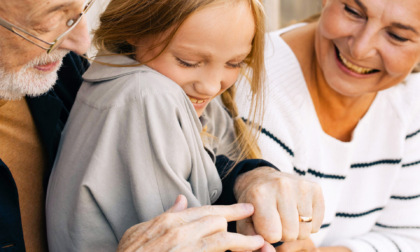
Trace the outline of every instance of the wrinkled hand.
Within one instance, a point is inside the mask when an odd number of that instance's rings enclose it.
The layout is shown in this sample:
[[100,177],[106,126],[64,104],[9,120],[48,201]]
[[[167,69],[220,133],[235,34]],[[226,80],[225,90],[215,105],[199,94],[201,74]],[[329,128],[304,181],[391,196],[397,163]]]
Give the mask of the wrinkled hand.
[[139,252],[148,251],[146,252],[185,251],[224,251],[228,250],[237,251],[246,251],[257,250],[263,246],[265,240],[260,236],[246,236],[239,234],[227,232],[227,222],[242,219],[250,216],[253,212],[253,207],[249,204],[237,204],[229,206],[206,206],[187,209],[187,201],[185,197],[180,195],[171,209],[149,221],[135,225],[126,231],[122,238],[118,247],[118,252],[129,252],[134,251]]
[[333,246],[335,247],[322,247],[318,248],[318,251],[316,252],[351,252],[351,250],[345,247],[337,246]]
[[[303,179],[296,176],[281,172],[269,167],[261,167],[245,173],[238,177],[234,188],[235,196],[239,202],[253,204],[255,209],[252,219],[239,221],[237,223],[237,232],[245,234],[252,234],[256,233],[262,235],[265,240],[271,243],[281,241],[293,241],[297,239],[302,240],[308,239],[310,234],[319,231],[324,215],[324,202],[321,187],[315,183]],[[299,221],[299,216],[305,216],[312,217],[312,222],[304,223]]]
[[319,251],[315,246],[311,239],[309,238],[310,239],[302,240],[298,240],[289,242],[285,242],[280,246],[276,248],[276,252],[319,252]]

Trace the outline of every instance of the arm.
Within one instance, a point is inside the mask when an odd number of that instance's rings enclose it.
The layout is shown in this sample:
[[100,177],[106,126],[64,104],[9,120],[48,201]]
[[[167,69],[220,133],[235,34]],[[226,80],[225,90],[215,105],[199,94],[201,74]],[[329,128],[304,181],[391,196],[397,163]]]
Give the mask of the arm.
[[[313,183],[277,170],[273,165],[263,160],[245,160],[238,163],[230,173],[225,177],[226,172],[235,163],[224,156],[218,156],[216,164],[223,179],[223,193],[218,202],[220,204],[231,204],[237,201],[251,203],[255,206],[255,213],[252,218],[255,230],[249,225],[249,221],[244,221],[238,222],[238,231],[244,233],[257,233],[262,235],[266,240],[273,243],[283,240],[306,239],[311,232],[317,232],[322,224],[324,210],[324,206],[322,194],[320,187]],[[277,154],[282,161],[277,163],[285,164],[280,169],[287,171],[291,171],[292,167],[289,154],[286,150]],[[299,223],[298,214],[314,217],[312,223]],[[232,139],[221,138],[220,143],[224,146],[232,146]],[[220,154],[232,152],[225,147]],[[233,125],[221,128],[232,131]],[[251,229],[253,231],[245,231]],[[228,117],[231,122],[232,119]]]

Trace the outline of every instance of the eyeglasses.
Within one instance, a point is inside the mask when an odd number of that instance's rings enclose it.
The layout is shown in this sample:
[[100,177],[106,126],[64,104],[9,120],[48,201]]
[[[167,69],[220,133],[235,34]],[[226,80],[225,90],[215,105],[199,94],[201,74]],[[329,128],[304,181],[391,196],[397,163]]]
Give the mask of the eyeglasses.
[[66,24],[67,30],[60,35],[52,42],[48,42],[26,31],[25,30],[14,25],[1,18],[0,19],[0,25],[33,44],[47,51],[47,55],[48,54],[55,50],[60,44],[66,36],[68,34],[74,29],[96,0],[89,0],[85,5],[82,12],[78,16],[76,19],[69,19]]

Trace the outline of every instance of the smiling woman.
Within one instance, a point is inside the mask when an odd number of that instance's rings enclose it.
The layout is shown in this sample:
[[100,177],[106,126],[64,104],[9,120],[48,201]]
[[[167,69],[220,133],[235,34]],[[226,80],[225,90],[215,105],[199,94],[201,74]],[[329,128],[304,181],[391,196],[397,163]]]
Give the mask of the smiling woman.
[[[268,93],[265,118],[259,144],[263,157],[273,163],[283,171],[305,177],[320,184],[323,189],[326,205],[325,219],[321,231],[306,242],[286,244],[284,249],[299,250],[304,246],[309,250],[316,246],[323,251],[416,251],[420,246],[420,195],[419,172],[420,124],[419,74],[411,73],[420,61],[420,8],[417,0],[396,1],[378,0],[324,0],[320,19],[311,23],[301,23],[268,34],[266,47],[267,85]],[[246,90],[238,90],[237,99],[242,116],[246,117],[249,102],[243,94]]]

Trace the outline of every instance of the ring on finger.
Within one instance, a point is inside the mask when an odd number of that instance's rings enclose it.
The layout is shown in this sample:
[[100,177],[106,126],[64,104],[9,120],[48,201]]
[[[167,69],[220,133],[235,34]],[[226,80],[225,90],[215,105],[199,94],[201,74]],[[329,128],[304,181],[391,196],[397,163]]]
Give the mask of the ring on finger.
[[299,222],[307,223],[312,222],[312,218],[311,216],[307,217],[309,216],[299,216]]

